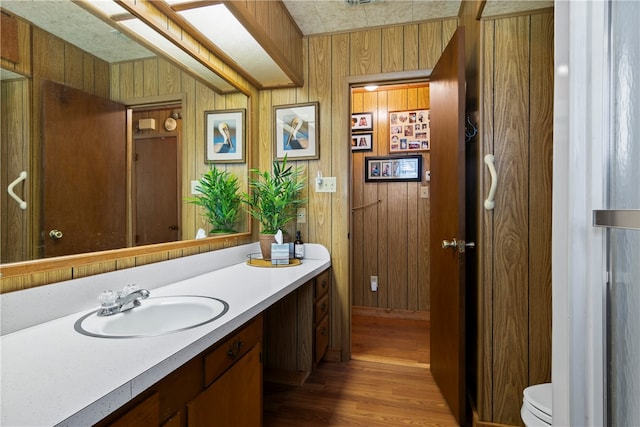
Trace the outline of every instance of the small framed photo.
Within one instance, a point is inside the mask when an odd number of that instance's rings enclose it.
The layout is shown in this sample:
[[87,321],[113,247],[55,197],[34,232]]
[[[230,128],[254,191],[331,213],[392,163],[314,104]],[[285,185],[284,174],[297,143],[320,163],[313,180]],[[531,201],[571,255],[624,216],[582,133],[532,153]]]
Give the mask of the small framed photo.
[[389,132],[390,138],[389,153],[395,153],[421,151],[430,150],[430,110],[408,110],[406,111],[394,111],[389,113]]
[[288,159],[298,160],[319,159],[319,120],[318,116],[319,102],[311,102],[312,103],[276,106],[273,107],[275,120],[274,133],[275,131],[274,139],[276,159],[281,160],[287,155]]
[[205,163],[244,163],[245,159],[245,142],[246,138],[245,125],[245,109],[238,109],[234,110],[205,111],[205,121],[206,125],[205,136]]
[[362,131],[373,131],[373,112],[365,112],[363,113],[352,113],[351,129],[353,132]]
[[373,135],[372,133],[362,133],[358,134],[351,134],[351,145],[352,151],[371,151],[373,148],[373,143],[372,139]]
[[412,156],[397,157],[392,156],[380,157],[365,157],[365,182],[408,182],[413,181],[417,182],[421,181],[422,155],[414,155]]

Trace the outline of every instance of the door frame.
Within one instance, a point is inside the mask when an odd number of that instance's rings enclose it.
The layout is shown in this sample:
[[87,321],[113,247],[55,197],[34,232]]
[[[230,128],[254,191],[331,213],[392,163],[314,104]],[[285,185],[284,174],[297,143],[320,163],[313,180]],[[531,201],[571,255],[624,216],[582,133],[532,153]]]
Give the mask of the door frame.
[[[171,106],[179,105],[181,110],[184,107],[186,94],[176,94],[126,99],[119,101],[126,105],[127,147],[127,172],[126,183],[127,193],[126,202],[127,224],[127,247],[135,247],[135,232],[134,228],[135,216],[134,167],[133,155],[134,151],[134,143],[135,125],[132,118],[134,111],[141,110],[146,110],[155,107],[161,108]],[[179,126],[180,131],[176,132],[177,140],[177,158],[178,192],[180,193],[184,186],[184,178],[182,175],[182,142],[184,129]],[[178,219],[180,223],[179,226],[181,230],[183,229],[181,209],[179,209]],[[178,200],[182,200],[182,195],[178,193]],[[156,124],[160,126],[163,124]]]
[[[605,421],[605,306],[606,300],[605,229],[592,227],[591,211],[605,208],[604,192],[606,156],[602,142],[607,134],[606,125],[600,118],[608,118],[608,33],[609,11],[607,2],[555,2],[555,21],[554,129],[554,142],[553,157],[552,272],[552,377],[553,425],[604,425]],[[583,34],[594,35],[585,43]]]
[[[353,297],[352,293],[353,271],[353,248],[351,236],[353,227],[352,220],[352,211],[353,207],[352,188],[353,158],[351,154],[351,146],[345,144],[345,150],[348,150],[348,156],[349,160],[348,167],[349,180],[348,193],[348,227],[349,239],[348,282],[348,298],[341,301],[341,318],[344,319],[342,325],[341,360],[346,361],[351,360],[351,325],[352,303]],[[351,76],[345,77],[344,92],[344,97],[347,101],[346,111],[351,118],[352,103],[351,90],[353,86],[362,86],[368,84],[385,85],[424,82],[429,81],[432,69],[424,69],[420,70]],[[344,141],[349,141],[351,131],[350,120],[345,120],[346,125]]]

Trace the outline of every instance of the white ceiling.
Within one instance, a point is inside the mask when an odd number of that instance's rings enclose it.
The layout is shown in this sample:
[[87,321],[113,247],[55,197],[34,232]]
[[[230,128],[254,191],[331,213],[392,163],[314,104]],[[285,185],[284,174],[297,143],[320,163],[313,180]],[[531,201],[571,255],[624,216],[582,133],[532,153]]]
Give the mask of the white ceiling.
[[[352,0],[361,4],[351,5],[344,0],[283,0],[284,4],[304,35],[308,35],[348,31],[358,29],[400,24],[429,20],[457,17],[460,9],[461,0]],[[553,0],[487,0],[482,13],[483,17],[496,16],[553,7]]]

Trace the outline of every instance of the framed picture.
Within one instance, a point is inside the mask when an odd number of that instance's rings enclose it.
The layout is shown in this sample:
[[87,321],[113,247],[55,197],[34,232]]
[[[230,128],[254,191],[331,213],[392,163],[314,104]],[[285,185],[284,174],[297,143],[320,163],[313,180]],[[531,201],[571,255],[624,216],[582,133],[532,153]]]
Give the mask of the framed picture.
[[245,141],[246,137],[245,126],[245,109],[238,109],[234,110],[205,111],[205,121],[206,125],[205,136],[205,163],[243,163],[245,160]]
[[276,121],[274,129],[275,134],[274,139],[276,159],[281,161],[287,154],[287,158],[296,160],[315,159],[319,159],[319,135],[318,102],[290,105],[274,106],[274,116]]
[[371,151],[373,147],[372,144],[372,139],[373,133],[361,133],[359,134],[351,134],[351,145],[352,151]]
[[389,113],[389,130],[390,140],[389,153],[405,152],[425,151],[430,149],[430,110],[408,110],[406,111],[395,111]]
[[373,131],[373,113],[369,112],[363,113],[353,113],[352,115],[351,128],[352,132],[363,131]]
[[400,157],[395,156],[377,157],[365,157],[365,182],[394,182],[421,181],[422,155]]

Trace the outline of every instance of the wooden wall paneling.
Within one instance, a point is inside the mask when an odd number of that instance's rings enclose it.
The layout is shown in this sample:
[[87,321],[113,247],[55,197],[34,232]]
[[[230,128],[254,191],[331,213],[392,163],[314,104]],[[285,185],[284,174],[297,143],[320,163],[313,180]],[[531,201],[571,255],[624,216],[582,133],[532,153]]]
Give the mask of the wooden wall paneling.
[[[365,285],[364,280],[364,259],[365,255],[364,240],[364,228],[365,209],[360,207],[364,205],[364,190],[365,184],[363,178],[357,179],[364,176],[364,161],[365,153],[355,151],[352,155],[352,173],[353,177],[351,187],[351,197],[354,210],[351,216],[352,224],[351,229],[352,261],[351,279],[352,287],[352,304],[356,306],[364,306]],[[364,93],[353,93],[351,96],[351,104],[352,112],[364,112]]]
[[381,49],[382,67],[381,71],[384,73],[403,71],[404,67],[404,63],[403,59],[404,55],[404,49],[399,49],[398,47],[403,45],[404,27],[400,26],[394,26],[381,29]]
[[448,44],[456,30],[458,26],[458,19],[450,19],[448,20],[443,20],[442,23],[443,27],[442,28],[442,41],[441,50],[444,50]]
[[[390,184],[384,183],[369,183],[367,185],[376,187],[378,198],[381,202],[376,205],[376,209],[378,218],[378,229],[376,247],[377,248],[378,276],[377,307],[382,308],[388,308],[390,291],[389,280],[389,255],[388,232],[387,224],[389,223],[389,205],[388,201]],[[374,135],[373,156],[379,156],[388,155],[389,151],[389,125],[388,116],[390,102],[393,102],[393,96],[390,101],[389,91],[383,90],[378,92],[378,109],[375,113],[377,118],[377,127],[374,131]],[[360,175],[360,179],[363,179],[363,175]]]
[[404,66],[402,71],[419,70],[419,48],[420,50],[419,41],[419,24],[413,24],[411,25],[407,25],[403,27],[403,54],[404,52],[403,61]]
[[[183,72],[181,86],[184,92],[186,102],[182,103],[181,112],[182,152],[181,151],[182,173],[181,188],[183,197],[191,197],[191,181],[199,179],[197,171],[198,159],[198,135],[198,124],[202,124],[204,119],[199,117],[204,114],[197,107],[197,100],[196,91],[199,83],[188,74]],[[192,204],[183,202],[181,206],[181,223],[183,239],[191,238],[191,234],[197,229],[196,225],[197,207]],[[153,80],[157,82],[157,66],[156,61],[146,61],[145,75],[156,76]],[[157,94],[158,90],[157,83],[149,90]],[[201,143],[200,153],[204,153],[204,139]]]
[[75,88],[84,89],[83,58],[83,51],[75,46],[71,45],[65,43],[64,56],[64,65],[65,63],[64,72],[65,74],[64,83]]
[[376,74],[381,72],[381,29],[370,30],[354,32],[350,34],[351,39],[350,54],[350,75]]
[[119,82],[119,86],[118,93],[119,99],[131,99],[135,98],[135,79],[134,66],[133,62],[126,62],[120,64],[118,68],[118,72],[120,75]]
[[5,69],[14,71],[26,76],[30,76],[32,72],[31,65],[31,25],[27,22],[17,17],[13,17],[16,24],[17,36],[18,61],[14,62],[3,58],[0,61],[0,65]]
[[[377,211],[378,204],[375,202],[379,199],[377,183],[365,183],[362,204],[365,208],[361,209],[362,213],[363,227],[363,272],[362,276],[363,292],[363,306],[378,307],[378,293],[371,291],[370,284],[370,276],[378,276],[378,244],[379,240],[378,229],[379,225]],[[373,112],[373,129],[379,129],[379,123],[376,119],[379,106],[378,92],[366,92],[362,95],[364,100],[362,112]],[[359,180],[364,180],[364,167],[362,172],[359,176]],[[363,152],[363,157],[369,156],[370,152]]]
[[331,56],[332,48],[330,35],[308,39],[308,55],[310,59],[308,63],[308,81],[307,85],[309,89],[307,101],[319,101],[319,160],[308,162],[309,179],[307,180],[308,198],[308,209],[316,215],[314,221],[308,222],[309,226],[307,239],[329,247],[331,243],[332,207],[332,200],[335,193],[316,193],[313,189],[315,185],[314,178],[319,170],[325,176],[335,176],[332,166],[332,119],[333,111],[331,77]]
[[[480,240],[482,244],[482,255],[479,271],[480,288],[477,308],[480,320],[477,325],[478,340],[480,344],[478,358],[479,362],[477,378],[478,387],[477,392],[478,397],[477,408],[481,420],[493,420],[493,352],[494,332],[492,303],[493,299],[494,265],[493,261],[494,241],[494,210],[483,210]],[[494,83],[493,78],[495,67],[494,61],[495,21],[487,21],[482,24],[482,32],[483,44],[482,55],[481,98],[483,103],[482,110],[482,124],[481,128],[483,149],[482,154],[494,154],[493,113],[493,103]],[[481,197],[485,197],[489,190],[491,183],[487,169],[483,165],[481,193]]]
[[181,92],[180,83],[180,70],[173,64],[167,61],[160,61],[158,73],[159,91],[159,95],[168,94],[173,94]]
[[137,60],[133,62],[134,85],[134,90],[133,88],[135,98],[142,98],[144,95],[145,70],[144,65],[144,61],[140,60]]
[[[22,171],[27,171],[30,180],[30,131],[29,127],[30,119],[30,80],[24,79],[2,82],[1,87],[2,95],[0,108],[2,112],[0,144],[2,162],[0,184],[0,188],[7,188],[9,184],[19,176]],[[30,227],[28,211],[21,209],[17,203],[9,197],[7,191],[1,191],[0,204],[6,207],[6,215],[2,215],[0,232],[2,237],[0,251],[2,257],[0,263],[13,262],[21,260],[30,255]],[[30,193],[30,181],[24,181],[15,188],[15,192],[28,203],[28,209],[32,209]]]
[[442,21],[433,21],[419,24],[419,44],[420,48],[419,67],[421,69],[432,69],[437,62],[443,49],[442,44]]
[[495,24],[494,116],[495,124],[494,147],[501,190],[496,193],[495,226],[495,241],[501,243],[494,247],[495,276],[493,305],[494,315],[494,337],[500,337],[500,342],[494,346],[494,388],[497,392],[494,396],[494,421],[514,424],[520,422],[520,401],[512,396],[520,396],[527,383],[528,355],[528,212],[529,206],[528,179],[529,149],[529,17],[516,17],[497,20]]
[[[418,238],[417,247],[415,251],[416,255],[417,275],[417,305],[416,310],[421,311],[430,311],[430,240],[430,198],[423,199],[420,194],[421,186],[429,186],[425,178],[419,183],[417,190],[417,219],[416,230]],[[422,109],[430,109],[430,91],[429,86],[417,88],[417,95],[418,103],[417,108]],[[422,167],[423,177],[426,170],[430,170],[430,156],[429,152],[422,152],[423,163]]]
[[[407,280],[406,284],[407,292],[406,310],[417,311],[417,299],[418,289],[417,276],[419,260],[417,256],[419,241],[422,236],[417,235],[418,226],[417,224],[418,202],[420,195],[420,188],[421,183],[415,183],[411,182],[406,184],[407,190],[407,218],[406,229],[403,233],[406,237],[407,252],[406,253],[406,262]],[[418,88],[409,88],[407,91],[407,109],[416,109],[420,108],[420,101],[418,98]]]
[[[143,74],[144,78],[143,87],[143,97],[148,97],[155,96],[159,95],[158,78],[158,58],[148,59],[142,60],[143,66]],[[182,78],[185,79],[185,75],[183,72]]]
[[554,24],[553,13],[531,15],[530,58],[531,95],[530,100],[530,169],[529,254],[529,354],[528,384],[536,384],[551,381],[551,334],[552,326],[551,297],[551,238],[553,155],[553,62]]

